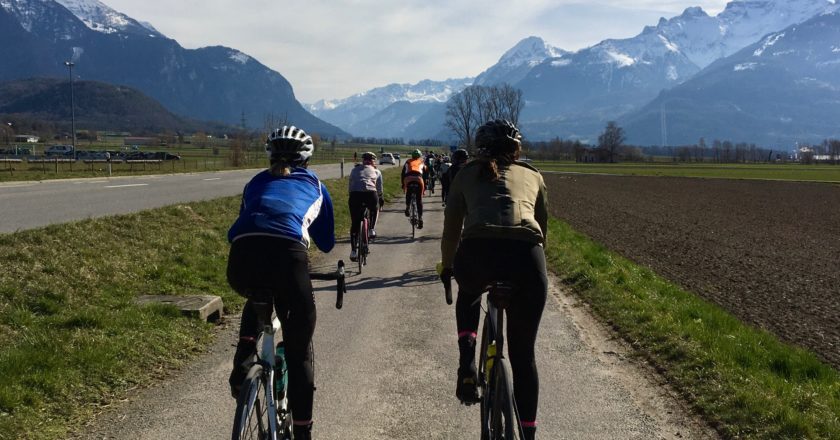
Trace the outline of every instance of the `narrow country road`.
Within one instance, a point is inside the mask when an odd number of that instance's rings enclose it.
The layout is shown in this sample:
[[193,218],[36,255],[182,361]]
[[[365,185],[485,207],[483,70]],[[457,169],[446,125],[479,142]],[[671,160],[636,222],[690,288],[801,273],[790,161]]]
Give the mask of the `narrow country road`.
[[[247,169],[209,172],[85,179],[65,179],[0,183],[0,233],[7,233],[54,224],[110,215],[123,214],[175,204],[216,198],[240,194],[244,186],[259,170]],[[340,177],[341,169],[339,164],[311,166],[322,180]]]
[[[399,204],[391,204],[383,212],[368,264],[360,275],[353,266],[343,310],[334,309],[334,287],[328,282],[316,282],[318,317],[315,339],[316,381],[314,438],[323,439],[479,439],[479,408],[460,406],[454,396],[457,349],[453,306],[447,306],[433,267],[438,259],[443,212],[437,198],[427,200],[426,228],[412,241],[409,226]],[[541,383],[539,439],[662,439],[715,438],[715,434],[684,411],[665,389],[656,384],[656,376],[630,362],[622,345],[616,343],[566,293],[553,287],[541,325],[537,351]],[[132,393],[127,401],[109,408],[75,439],[229,439],[235,402],[229,396],[227,381],[238,319],[230,316],[213,346],[196,361],[154,387]],[[350,247],[345,241],[318,265],[331,268],[339,258],[347,259]]]

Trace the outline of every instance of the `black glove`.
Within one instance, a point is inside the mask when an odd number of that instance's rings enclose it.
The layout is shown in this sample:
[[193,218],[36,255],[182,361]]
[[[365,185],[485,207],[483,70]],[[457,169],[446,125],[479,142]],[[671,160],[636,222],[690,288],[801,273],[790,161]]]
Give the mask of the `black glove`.
[[442,282],[446,282],[450,280],[453,276],[454,273],[452,268],[448,268],[443,268],[440,275],[440,278]]

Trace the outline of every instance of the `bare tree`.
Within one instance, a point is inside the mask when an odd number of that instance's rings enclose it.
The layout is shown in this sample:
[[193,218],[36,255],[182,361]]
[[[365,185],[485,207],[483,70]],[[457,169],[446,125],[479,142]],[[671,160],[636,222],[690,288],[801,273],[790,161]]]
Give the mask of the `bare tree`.
[[498,98],[500,110],[499,114],[500,118],[498,119],[505,119],[511,122],[515,125],[518,125],[519,119],[521,112],[524,107],[523,94],[521,90],[517,89],[506,83],[500,86],[494,87],[494,91]]
[[460,138],[461,144],[471,149],[475,130],[476,130],[479,118],[478,117],[477,104],[474,100],[475,96],[468,88],[463,91],[451,97],[447,104],[446,119],[445,124],[454,134]]
[[519,117],[524,106],[522,91],[507,84],[499,86],[487,87],[476,85],[468,87],[458,94],[453,96],[447,104],[446,120],[445,125],[456,134],[468,149],[472,147],[473,139],[477,127],[487,121],[497,119],[504,119],[518,125]]
[[610,163],[614,163],[616,154],[623,145],[625,138],[622,128],[617,125],[615,121],[609,121],[606,126],[604,131],[598,138],[598,142],[599,148],[604,148],[609,153]]

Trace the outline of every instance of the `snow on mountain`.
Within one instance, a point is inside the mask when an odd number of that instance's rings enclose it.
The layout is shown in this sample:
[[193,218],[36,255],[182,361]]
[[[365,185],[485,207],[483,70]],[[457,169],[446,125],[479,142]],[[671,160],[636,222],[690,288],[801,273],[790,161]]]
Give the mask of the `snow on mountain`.
[[150,25],[140,23],[124,14],[117,11],[97,0],[55,0],[69,10],[83,22],[89,29],[106,34],[119,33],[144,34],[150,37],[162,37],[162,35]]
[[476,78],[475,83],[481,85],[490,85],[504,83],[513,84],[524,78],[528,71],[545,60],[551,58],[556,63],[562,62],[564,56],[571,53],[547,44],[542,38],[531,36],[520,41],[513,47],[504,53],[497,63],[483,72]]
[[383,110],[392,104],[403,101],[410,103],[442,103],[447,101],[453,94],[458,93],[473,82],[474,78],[461,78],[442,81],[423,80],[415,84],[390,84],[386,86],[372,89],[346,98],[333,100],[321,100],[307,107],[308,111],[321,118],[350,132],[353,125],[361,122]]
[[709,16],[699,7],[687,8],[683,14],[669,20],[661,19],[657,26],[645,28],[643,33],[656,33],[674,44],[698,67],[703,68],[716,60],[733,54],[744,47],[757,41],[764,35],[807,20],[817,15],[834,11],[838,8],[834,1],[826,0],[737,0],[728,3],[724,10],[716,16]]
[[820,142],[824,139],[840,137],[840,127],[836,122],[840,117],[840,54],[836,42],[840,40],[840,12],[816,15],[811,19],[770,34],[730,56],[715,62],[686,82],[663,92],[640,110],[624,116],[618,121],[624,127],[630,142],[641,144],[657,144],[661,142],[662,111],[667,112],[667,142],[672,145],[686,145],[696,142],[699,138],[754,142],[764,145],[789,145],[795,142]]

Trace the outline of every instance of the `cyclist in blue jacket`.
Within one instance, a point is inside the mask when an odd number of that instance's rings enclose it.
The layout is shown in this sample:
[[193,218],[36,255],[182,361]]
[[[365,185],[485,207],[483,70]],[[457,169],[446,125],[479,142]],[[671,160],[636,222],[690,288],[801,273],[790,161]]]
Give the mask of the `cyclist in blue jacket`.
[[[289,403],[292,411],[294,439],[311,439],[314,382],[312,341],[316,320],[316,313],[312,285],[309,277],[308,248],[311,240],[324,252],[329,252],[335,245],[333,207],[328,190],[314,173],[306,168],[315,147],[311,137],[295,126],[285,126],[273,131],[267,139],[266,150],[270,160],[270,168],[259,173],[245,186],[239,216],[227,233],[231,246],[227,270],[228,281],[232,288],[248,299],[242,314],[238,343],[229,380],[232,394],[236,397],[247,373],[243,365],[256,351],[256,341],[259,331],[256,312],[251,305],[251,300],[273,301],[276,313],[281,320],[289,379]],[[254,298],[255,292],[274,291],[273,298]]]

